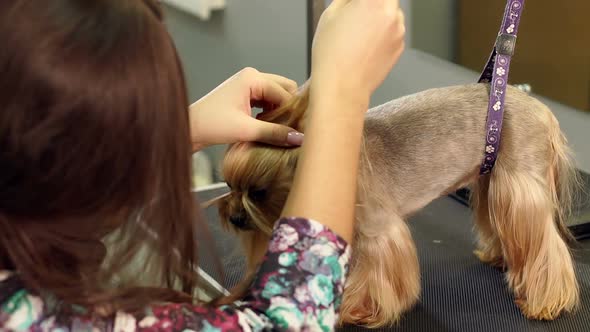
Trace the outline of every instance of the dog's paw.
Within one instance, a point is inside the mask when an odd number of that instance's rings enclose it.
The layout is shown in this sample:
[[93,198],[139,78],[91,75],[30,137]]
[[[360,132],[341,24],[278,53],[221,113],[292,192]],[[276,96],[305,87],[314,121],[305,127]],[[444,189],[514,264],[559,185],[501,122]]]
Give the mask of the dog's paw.
[[348,312],[345,312],[341,313],[340,318],[343,324],[353,324],[357,325],[362,324],[362,323],[367,321],[372,315],[372,314],[369,310],[363,309],[353,309]]
[[359,326],[363,326],[367,328],[377,328],[387,326],[392,326],[399,322],[400,315],[396,315],[393,317],[386,318],[381,314],[377,311],[373,311],[369,309],[365,308],[355,308],[348,312],[341,313],[340,320],[340,325],[350,324]]
[[362,308],[352,308],[346,312],[342,312],[340,317],[341,321],[345,324],[364,325],[372,322],[377,315],[377,313],[373,311],[366,307]]
[[554,320],[559,317],[563,309],[560,309],[542,308],[539,310],[532,311],[528,304],[527,304],[526,300],[520,299],[516,299],[515,302],[520,309],[522,313],[527,319],[536,320],[549,321]]
[[491,266],[499,269],[504,270],[506,269],[506,266],[502,256],[493,255],[493,256],[486,252],[484,252],[480,250],[474,250],[474,252],[473,252],[478,259],[482,262]]

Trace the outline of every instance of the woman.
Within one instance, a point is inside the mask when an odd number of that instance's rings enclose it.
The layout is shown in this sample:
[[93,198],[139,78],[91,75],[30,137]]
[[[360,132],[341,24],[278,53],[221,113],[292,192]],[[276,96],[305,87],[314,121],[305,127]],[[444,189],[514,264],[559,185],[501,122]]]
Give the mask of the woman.
[[[190,191],[190,153],[207,145],[254,140],[283,145],[300,145],[302,136],[289,129],[252,119],[250,104],[277,106],[287,101],[296,86],[291,80],[246,68],[187,109],[186,89],[179,58],[163,23],[161,10],[155,0],[51,0],[15,0],[0,2],[0,160],[0,329],[7,330],[187,330],[333,329],[345,279],[348,254],[346,241],[351,241],[357,165],[363,118],[370,96],[400,56],[403,48],[403,17],[396,1],[334,1],[321,19],[313,47],[312,84],[323,88],[313,90],[310,102],[310,120],[294,185],[261,271],[242,305],[216,308],[196,302],[197,290],[195,233],[204,229]],[[305,270],[290,262],[314,247],[327,253],[317,267]],[[294,295],[295,289],[308,290],[307,298]],[[331,273],[317,274],[321,269],[329,268]]]

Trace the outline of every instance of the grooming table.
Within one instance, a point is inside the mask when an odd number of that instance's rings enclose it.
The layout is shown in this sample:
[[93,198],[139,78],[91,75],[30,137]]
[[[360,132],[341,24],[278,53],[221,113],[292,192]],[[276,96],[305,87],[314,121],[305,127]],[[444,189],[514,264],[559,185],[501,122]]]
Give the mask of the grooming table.
[[[590,331],[590,240],[580,241],[579,248],[574,249],[577,265],[577,270],[582,293],[582,303],[576,314],[562,317],[552,322],[534,322],[526,320],[519,312],[505,283],[501,272],[489,266],[480,263],[472,253],[474,240],[469,209],[462,203],[449,197],[444,197],[434,202],[411,219],[410,226],[418,249],[422,278],[422,288],[421,301],[415,309],[405,315],[398,326],[375,331],[475,331],[480,332],[495,331]],[[210,287],[218,289],[222,286],[229,289],[241,279],[245,265],[240,252],[239,242],[235,236],[222,230],[219,224],[215,208],[208,208],[206,214],[214,246],[224,271],[223,275],[216,270],[212,250],[203,247],[200,252],[200,263],[203,270],[219,281],[219,285]],[[201,203],[227,191],[226,185],[217,185],[194,192]],[[365,329],[361,327],[347,326],[340,331],[360,331]]]

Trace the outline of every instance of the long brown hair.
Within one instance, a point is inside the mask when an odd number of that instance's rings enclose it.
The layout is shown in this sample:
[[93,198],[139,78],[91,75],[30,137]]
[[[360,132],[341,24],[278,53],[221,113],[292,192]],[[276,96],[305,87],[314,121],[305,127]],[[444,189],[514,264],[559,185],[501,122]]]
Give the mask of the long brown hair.
[[186,87],[178,55],[163,23],[161,10],[155,0],[55,0],[49,1],[14,0],[0,2],[0,179],[0,269],[16,270],[27,288],[35,294],[48,294],[65,303],[85,306],[95,313],[108,315],[119,309],[133,311],[152,301],[192,301],[197,280],[195,230],[198,220],[196,204],[190,192],[190,141]]

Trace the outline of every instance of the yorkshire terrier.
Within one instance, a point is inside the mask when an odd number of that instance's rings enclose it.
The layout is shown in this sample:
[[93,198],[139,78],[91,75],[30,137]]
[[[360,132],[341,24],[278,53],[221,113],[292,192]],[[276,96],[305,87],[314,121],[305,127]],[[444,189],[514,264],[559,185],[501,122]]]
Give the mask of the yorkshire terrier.
[[[355,237],[352,244],[352,261],[341,307],[340,322],[377,327],[394,323],[419,300],[420,288],[419,264],[416,249],[405,219],[437,198],[468,186],[471,190],[471,201],[478,238],[475,255],[483,262],[504,270],[507,282],[522,313],[530,319],[553,320],[562,313],[572,311],[579,302],[579,289],[568,244],[572,237],[566,226],[577,182],[577,173],[565,138],[555,117],[544,104],[514,87],[507,90],[502,140],[497,161],[491,173],[480,177],[479,171],[484,155],[489,84],[473,84],[433,89],[396,99],[366,112],[357,195]],[[248,277],[225,301],[238,298],[248,285],[267,248],[273,226],[280,214],[289,192],[299,152],[299,148],[283,148],[254,143],[238,143],[229,147],[223,162],[223,176],[232,191],[217,201],[222,222],[240,234],[248,261]],[[289,104],[277,110],[262,114],[261,119],[287,125],[303,132],[310,86],[305,86]]]

